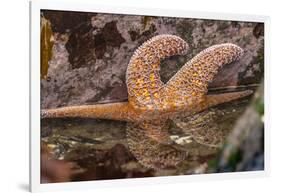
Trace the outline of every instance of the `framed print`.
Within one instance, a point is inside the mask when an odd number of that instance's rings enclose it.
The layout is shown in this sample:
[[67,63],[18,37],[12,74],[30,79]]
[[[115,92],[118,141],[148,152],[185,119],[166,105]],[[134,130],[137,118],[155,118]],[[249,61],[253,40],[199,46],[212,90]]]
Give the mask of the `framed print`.
[[32,191],[56,190],[63,189],[115,186],[126,185],[174,182],[187,182],[191,180],[236,178],[266,175],[269,171],[268,158],[268,114],[267,105],[268,74],[268,32],[269,18],[262,16],[205,13],[173,10],[163,10],[107,6],[64,2],[43,2],[33,1],[30,8],[31,30],[30,83],[31,87],[30,140],[30,182]]

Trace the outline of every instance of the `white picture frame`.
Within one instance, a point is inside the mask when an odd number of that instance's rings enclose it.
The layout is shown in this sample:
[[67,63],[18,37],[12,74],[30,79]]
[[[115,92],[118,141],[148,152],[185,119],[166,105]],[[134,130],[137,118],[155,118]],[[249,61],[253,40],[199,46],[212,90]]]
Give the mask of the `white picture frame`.
[[[269,35],[270,23],[270,19],[266,16],[219,13],[194,12],[183,10],[172,10],[152,9],[137,7],[132,7],[106,6],[101,4],[89,3],[88,4],[76,2],[58,1],[32,1],[30,4],[30,106],[30,180],[30,189],[32,192],[36,192],[79,189],[100,188],[105,187],[132,186],[140,184],[155,184],[178,183],[185,183],[193,181],[204,181],[230,179],[252,178],[257,177],[268,176],[270,171],[270,149],[269,144],[270,132],[269,113],[270,115],[269,104],[269,77],[270,55],[269,44],[270,40]],[[40,9],[74,11],[104,13],[127,14],[140,15],[163,16],[186,18],[211,19],[218,20],[230,20],[256,22],[263,22],[265,27],[265,71],[264,75],[265,89],[265,144],[265,166],[264,171],[225,173],[198,175],[193,175],[166,177],[141,178],[135,179],[127,179],[99,181],[75,182],[47,184],[40,184]]]

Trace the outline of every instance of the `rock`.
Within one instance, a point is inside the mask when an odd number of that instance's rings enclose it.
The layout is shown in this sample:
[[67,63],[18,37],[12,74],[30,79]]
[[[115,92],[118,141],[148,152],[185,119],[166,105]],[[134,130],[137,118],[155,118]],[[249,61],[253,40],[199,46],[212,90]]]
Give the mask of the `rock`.
[[96,15],[96,13],[81,12],[65,11],[45,10],[43,11],[42,12],[44,17],[51,21],[52,25],[52,28],[54,32],[63,33],[70,32],[76,28],[80,25],[84,23],[89,23],[92,16]]
[[[94,66],[96,61],[96,54],[95,56],[96,50],[102,51],[101,50],[102,48],[97,46],[101,43],[94,39],[93,30],[94,32],[94,30],[89,22],[80,25],[79,28],[75,28],[71,33],[69,39],[69,40],[66,45],[66,48],[69,54],[69,58],[70,64],[72,69],[88,66]],[[77,38],[79,37],[84,37],[82,38]]]
[[77,28],[72,31],[68,41],[66,47],[69,53],[69,60],[71,64],[72,69],[88,66],[95,66],[95,62],[99,59],[103,59],[111,56],[106,52],[108,47],[112,48],[116,47],[119,48],[121,44],[125,41],[119,32],[116,26],[116,21],[112,21],[105,24],[102,28],[98,29],[90,23],[86,23],[82,24]]
[[[133,177],[147,177],[153,175],[153,171],[149,169],[144,168],[139,164],[136,161],[132,155],[124,145],[120,144],[116,144],[111,148],[107,150],[101,150],[87,149],[87,152],[83,152],[86,157],[81,157],[77,155],[81,155],[80,149],[77,149],[76,156],[72,157],[84,171],[79,173],[72,178],[73,181],[79,181],[101,179],[113,179]],[[130,167],[129,165],[133,165],[135,167]],[[70,157],[67,158],[70,159]]]
[[41,183],[53,183],[69,181],[73,175],[74,175],[80,172],[78,168],[74,163],[70,162],[63,161],[55,159],[51,153],[50,152],[51,150],[43,143],[41,146],[41,158],[40,156],[41,162],[40,161],[41,167],[41,171],[40,173],[41,177],[40,179]]

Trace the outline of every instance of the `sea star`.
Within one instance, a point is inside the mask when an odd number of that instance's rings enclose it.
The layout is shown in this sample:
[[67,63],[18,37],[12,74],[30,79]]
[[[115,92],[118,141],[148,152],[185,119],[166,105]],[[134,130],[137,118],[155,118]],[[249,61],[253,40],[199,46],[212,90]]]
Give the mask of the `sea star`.
[[161,81],[159,72],[161,60],[174,55],[184,55],[187,51],[189,46],[184,40],[177,36],[173,35],[158,35],[145,42],[136,50],[131,59],[127,68],[126,76],[126,80],[128,91],[128,102],[65,107],[54,109],[45,109],[41,111],[41,118],[68,117],[72,117],[93,118],[119,120],[129,122],[127,131],[127,135],[129,147],[135,156],[143,165],[153,168],[162,168],[177,164],[184,159],[186,153],[182,150],[170,145],[173,143],[168,132],[165,128],[165,124],[168,119],[173,119],[182,114],[186,116],[201,112],[211,107],[247,96],[251,94],[251,90],[236,92],[211,95],[207,95],[208,88],[208,83],[212,81],[219,68],[225,64],[230,63],[238,59],[242,55],[243,50],[235,44],[226,43],[212,46],[201,52],[186,64],[165,84]]

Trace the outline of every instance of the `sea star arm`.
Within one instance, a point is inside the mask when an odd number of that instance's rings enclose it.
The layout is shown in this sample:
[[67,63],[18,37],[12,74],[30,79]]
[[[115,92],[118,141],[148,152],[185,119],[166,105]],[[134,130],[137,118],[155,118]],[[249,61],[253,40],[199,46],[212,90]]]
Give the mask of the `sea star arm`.
[[121,103],[102,104],[90,105],[74,106],[64,107],[53,109],[45,109],[41,110],[41,118],[62,118],[67,117],[76,118],[74,117],[81,118],[88,118],[107,119],[114,120],[127,121],[131,121],[135,120],[138,116],[138,112],[134,111],[132,107],[126,102],[119,102]]
[[211,94],[206,96],[206,102],[209,108],[210,107],[215,106],[219,104],[228,102],[241,98],[251,95],[254,92],[251,90],[244,90],[246,91],[241,91],[228,93],[216,94]]
[[225,64],[231,63],[239,58],[243,54],[243,50],[238,46],[234,44],[226,43],[212,46],[204,50],[187,63],[170,79],[166,85],[165,92],[169,93],[172,102],[173,101],[179,102],[187,104],[200,101],[205,94],[207,93],[208,89],[208,83],[212,81],[214,77],[217,73],[219,68]]
[[159,100],[160,96],[160,90],[164,85],[160,78],[159,69],[160,71],[160,61],[165,58],[175,55],[181,55],[186,53],[188,46],[186,42],[182,39],[176,36],[172,35],[159,35],[152,38],[144,43],[136,50],[131,59],[127,68],[126,77],[127,89],[128,87],[129,103],[135,107],[149,109],[149,108],[153,109],[157,108],[155,101]]
[[213,107],[220,104],[225,103],[232,101],[251,95],[254,92],[251,90],[246,90],[244,91],[232,92],[230,93],[214,94],[207,95],[203,98],[206,98],[198,105],[194,105],[193,108],[192,107],[194,113],[200,112],[208,108]]

